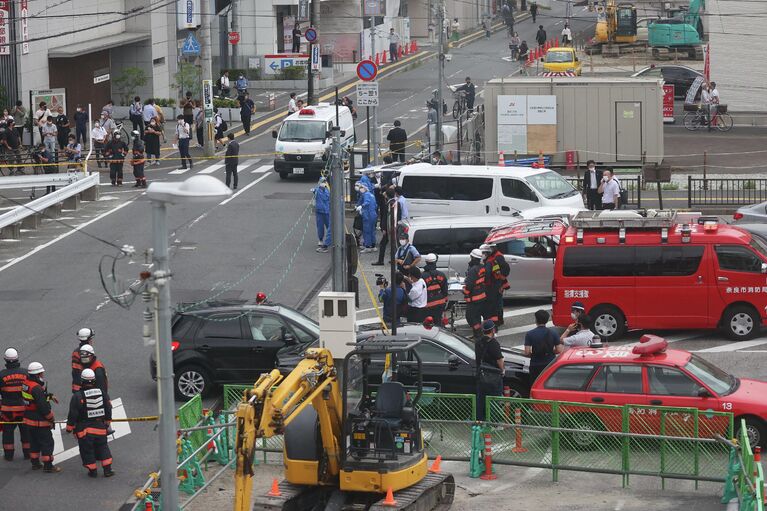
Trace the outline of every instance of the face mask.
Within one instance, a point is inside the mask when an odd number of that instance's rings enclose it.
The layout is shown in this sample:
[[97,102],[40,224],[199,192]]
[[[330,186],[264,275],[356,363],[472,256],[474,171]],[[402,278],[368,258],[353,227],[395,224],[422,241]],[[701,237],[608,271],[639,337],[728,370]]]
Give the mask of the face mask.
[[94,124],[95,128],[99,128],[100,126],[101,125],[97,122],[95,123]]
[[578,316],[575,312],[572,312],[571,315],[571,319],[576,320]]
[[179,120],[178,123],[180,125],[181,125],[185,122],[183,120]]
[[589,171],[593,171],[596,169],[594,168],[596,167],[590,166],[588,167]]
[[408,241],[406,240],[399,240],[399,244],[400,246],[404,246],[407,245]]
[[115,134],[115,139],[120,139],[121,137],[118,133],[116,136]]

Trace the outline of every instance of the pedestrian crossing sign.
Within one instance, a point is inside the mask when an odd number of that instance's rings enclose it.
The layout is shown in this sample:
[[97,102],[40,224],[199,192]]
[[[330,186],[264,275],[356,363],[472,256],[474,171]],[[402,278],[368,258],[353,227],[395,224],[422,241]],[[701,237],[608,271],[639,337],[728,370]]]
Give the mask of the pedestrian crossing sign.
[[182,55],[195,56],[200,55],[201,49],[199,41],[197,40],[192,32],[189,32],[182,46]]

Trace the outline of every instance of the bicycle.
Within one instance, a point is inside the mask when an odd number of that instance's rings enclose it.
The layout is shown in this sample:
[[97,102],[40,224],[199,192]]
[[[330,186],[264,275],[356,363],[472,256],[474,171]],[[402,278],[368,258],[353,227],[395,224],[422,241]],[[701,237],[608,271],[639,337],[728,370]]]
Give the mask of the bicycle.
[[462,91],[454,91],[453,96],[455,100],[453,105],[452,114],[454,119],[457,119],[467,110],[466,92],[461,90]]
[[[727,104],[720,104],[713,108],[710,121],[710,127],[715,128],[722,132],[727,132],[732,128],[734,123],[731,115],[727,111]],[[699,129],[705,129],[709,127],[709,123],[704,109],[702,105],[698,105],[695,111],[688,111],[685,115],[683,122],[686,129],[690,131],[695,131]]]

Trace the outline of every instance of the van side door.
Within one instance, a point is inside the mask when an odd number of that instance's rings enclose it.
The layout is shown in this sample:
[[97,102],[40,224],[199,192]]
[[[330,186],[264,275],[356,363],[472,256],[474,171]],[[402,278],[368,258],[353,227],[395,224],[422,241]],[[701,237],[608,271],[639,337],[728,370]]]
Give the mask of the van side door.
[[449,215],[493,215],[497,214],[497,205],[494,192],[495,178],[491,177],[481,177],[452,176],[444,178],[448,183],[449,205]]
[[[723,308],[734,302],[744,301],[753,304],[761,316],[765,317],[765,306],[767,306],[767,278],[762,272],[762,266],[764,262],[750,247],[743,245],[714,245],[714,270],[716,277],[716,283]],[[717,319],[721,316],[721,311],[711,310],[712,316],[718,312]]]
[[516,212],[535,207],[540,206],[539,199],[536,193],[530,187],[527,183],[522,180],[511,177],[500,177],[501,193],[498,195],[499,199],[500,215],[510,215]]
[[406,174],[399,177],[409,208],[409,215],[412,217],[421,216],[450,215],[450,196],[448,182],[448,178],[441,176],[422,175],[412,174]]

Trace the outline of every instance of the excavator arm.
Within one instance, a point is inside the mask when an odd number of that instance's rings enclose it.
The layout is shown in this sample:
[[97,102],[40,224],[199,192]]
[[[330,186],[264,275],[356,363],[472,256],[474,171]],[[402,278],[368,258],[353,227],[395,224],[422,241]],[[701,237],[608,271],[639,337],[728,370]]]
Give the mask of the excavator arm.
[[244,392],[243,400],[238,406],[236,414],[236,440],[234,449],[236,458],[234,511],[250,511],[253,479],[253,464],[257,439],[282,434],[287,426],[308,406],[313,406],[317,412],[324,454],[327,465],[324,477],[336,479],[340,469],[340,443],[342,404],[332,354],[325,348],[311,348],[306,351],[305,357],[286,378],[277,369],[261,375],[253,387]]

